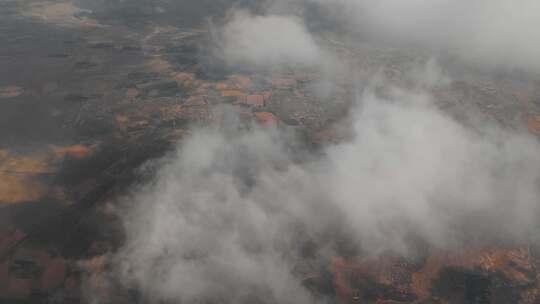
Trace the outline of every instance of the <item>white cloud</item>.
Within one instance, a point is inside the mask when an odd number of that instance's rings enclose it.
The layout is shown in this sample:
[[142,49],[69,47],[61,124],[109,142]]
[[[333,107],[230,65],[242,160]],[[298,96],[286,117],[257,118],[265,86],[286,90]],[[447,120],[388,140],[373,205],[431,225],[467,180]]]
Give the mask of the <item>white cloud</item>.
[[300,19],[295,17],[275,16],[253,16],[245,12],[236,12],[231,20],[224,27],[221,33],[222,42],[219,52],[230,65],[243,64],[266,67],[270,67],[279,64],[289,64],[312,65],[317,64],[320,56],[318,47]]

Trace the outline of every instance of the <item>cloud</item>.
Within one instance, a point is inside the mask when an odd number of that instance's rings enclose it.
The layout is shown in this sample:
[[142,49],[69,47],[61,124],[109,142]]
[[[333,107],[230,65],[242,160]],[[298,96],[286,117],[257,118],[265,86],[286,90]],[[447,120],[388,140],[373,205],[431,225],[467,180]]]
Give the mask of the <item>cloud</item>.
[[320,50],[300,19],[290,16],[279,16],[275,15],[263,16],[255,16],[243,11],[234,12],[232,19],[226,24],[220,33],[221,42],[219,52],[226,62],[232,65],[248,65],[260,67],[270,67],[280,64],[315,65],[320,58]]
[[328,164],[326,172],[320,174],[333,197],[334,201],[349,219],[360,242],[370,250],[383,251],[388,249],[406,252],[411,244],[406,241],[411,231],[434,246],[456,246],[461,242],[477,238],[485,240],[525,240],[529,227],[536,222],[537,201],[540,197],[538,156],[539,146],[536,140],[525,135],[512,134],[492,126],[481,126],[475,131],[459,123],[431,105],[428,97],[398,90],[384,100],[369,92],[364,96],[362,106],[354,121],[355,138],[352,142],[338,145],[328,151]]
[[523,0],[518,2],[505,0],[454,1],[450,0],[383,0],[379,1],[355,0],[334,0],[330,1],[312,0],[318,4],[327,8],[329,12],[334,12],[333,18],[347,21],[358,32],[368,35],[374,39],[409,44],[421,44],[430,48],[460,55],[470,62],[498,68],[517,69],[529,72],[540,72],[540,2],[533,0]]
[[[296,154],[289,136],[276,129],[242,128],[234,123],[220,129],[209,128],[195,131],[174,154],[159,162],[157,177],[152,183],[135,191],[127,200],[130,206],[124,215],[128,242],[116,255],[124,283],[138,287],[147,297],[156,301],[176,299],[185,302],[216,300],[228,303],[259,301],[267,303],[315,303],[317,297],[302,281],[339,250],[338,244],[343,241],[367,254],[390,250],[406,254],[414,252],[411,236],[437,247],[455,247],[467,242],[527,240],[529,231],[537,222],[538,202],[540,198],[540,145],[536,140],[525,135],[509,133],[491,126],[472,129],[450,118],[432,105],[429,96],[391,88],[384,99],[369,90],[359,97],[354,116],[354,136],[351,140],[327,147],[322,155]],[[309,257],[302,253],[302,247],[308,242],[315,244]],[[308,271],[299,271],[307,264]]]
[[231,134],[217,130],[200,130],[183,144],[179,154],[172,156],[161,169],[153,186],[137,192],[133,198],[135,207],[126,219],[129,241],[119,255],[119,259],[126,261],[124,273],[128,280],[133,280],[151,299],[178,299],[183,302],[218,300],[230,303],[245,303],[252,301],[288,303],[313,303],[309,293],[300,286],[300,282],[292,272],[292,254],[285,254],[291,247],[287,243],[295,218],[303,215],[300,209],[305,207],[293,201],[294,197],[280,193],[285,186],[288,194],[293,189],[280,176],[302,181],[306,173],[294,168],[276,135],[260,130]]

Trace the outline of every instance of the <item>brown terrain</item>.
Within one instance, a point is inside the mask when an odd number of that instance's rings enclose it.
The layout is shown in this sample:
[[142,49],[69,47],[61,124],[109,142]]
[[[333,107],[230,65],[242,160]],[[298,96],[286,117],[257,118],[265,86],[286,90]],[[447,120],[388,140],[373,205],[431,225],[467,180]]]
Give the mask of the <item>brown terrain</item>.
[[[141,1],[141,7],[130,6],[129,2],[111,1],[108,10],[95,9],[81,1],[0,1],[0,303],[85,303],[83,280],[97,286],[105,303],[135,303],[129,292],[113,293],[114,287],[107,283],[107,262],[103,256],[122,245],[123,235],[119,220],[108,210],[114,207],[114,198],[122,194],[138,178],[136,169],[148,160],[164,155],[195,126],[217,124],[222,121],[217,106],[228,105],[244,120],[267,127],[299,129],[311,146],[340,141],[345,137],[334,124],[345,116],[354,92],[345,81],[350,75],[337,76],[339,88],[325,99],[338,101],[330,104],[309,89],[322,79],[315,71],[278,68],[271,72],[235,71],[209,64],[200,50],[208,43],[208,31],[195,10],[191,20],[174,23],[175,16],[159,17],[144,8],[152,1]],[[427,250],[421,258],[410,259],[389,254],[376,257],[334,256],[325,270],[331,277],[330,292],[338,303],[540,303],[540,254],[527,244],[473,248],[458,252]],[[540,137],[540,81],[479,77],[458,80],[446,87],[430,88],[440,107],[456,117],[471,112],[512,129],[529,131]],[[369,75],[371,71],[381,70],[396,84],[407,86],[406,71],[411,56],[390,50],[347,45],[323,37],[327,46],[340,52]],[[306,281],[324,281],[323,274],[306,275]],[[214,9],[219,14],[221,3]]]

